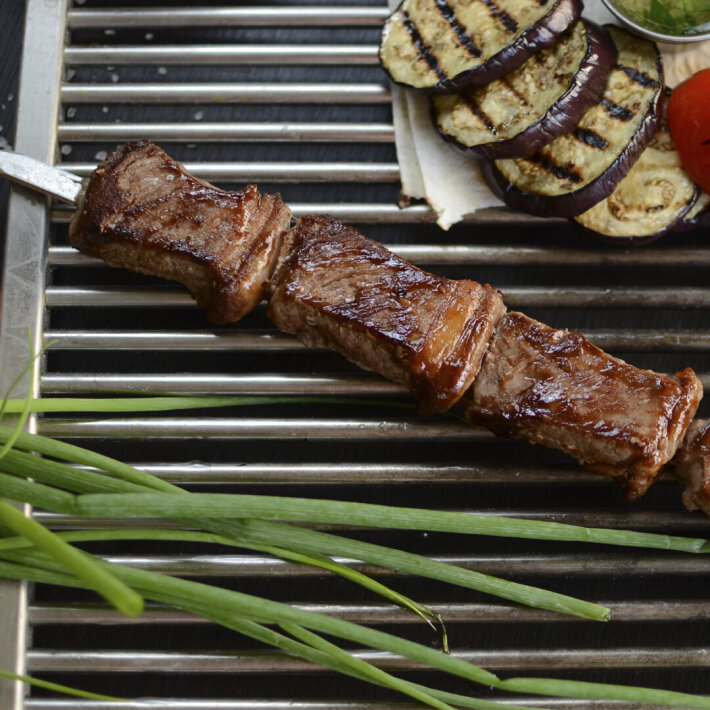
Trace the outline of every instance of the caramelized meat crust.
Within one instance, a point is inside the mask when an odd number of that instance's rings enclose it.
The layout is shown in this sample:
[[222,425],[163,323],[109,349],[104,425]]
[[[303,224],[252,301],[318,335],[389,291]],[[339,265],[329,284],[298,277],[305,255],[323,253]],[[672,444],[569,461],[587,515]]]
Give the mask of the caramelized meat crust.
[[183,167],[150,142],[140,141],[121,146],[99,165],[91,177],[81,204],[72,221],[69,235],[71,244],[84,253],[102,259],[109,265],[177,281],[185,285],[213,323],[235,322],[253,309],[263,298],[265,285],[271,274],[284,234],[290,222],[290,211],[277,194],[261,194],[254,184],[235,192],[225,192],[186,173]]
[[673,457],[696,410],[702,393],[700,381],[689,368],[677,374],[677,378],[636,368],[607,354],[587,341],[582,335],[553,329],[520,313],[510,312],[501,320],[469,396],[466,416],[472,423],[488,428],[499,436],[520,437],[567,452],[588,469],[617,479],[625,487],[627,500],[637,500],[651,486],[663,465]]
[[398,257],[381,245],[365,237],[353,228],[327,216],[308,215],[287,235],[271,286],[269,315],[279,329],[294,334],[306,345],[332,348],[361,367],[378,373],[410,388],[421,413],[441,412],[452,406],[467,390],[476,376],[495,326],[505,311],[500,294],[492,287],[471,281],[453,281],[424,272]]
[[710,516],[710,420],[695,420],[689,427],[685,439],[674,460],[676,474],[679,480],[685,487],[682,497],[683,502],[689,510],[699,509]]

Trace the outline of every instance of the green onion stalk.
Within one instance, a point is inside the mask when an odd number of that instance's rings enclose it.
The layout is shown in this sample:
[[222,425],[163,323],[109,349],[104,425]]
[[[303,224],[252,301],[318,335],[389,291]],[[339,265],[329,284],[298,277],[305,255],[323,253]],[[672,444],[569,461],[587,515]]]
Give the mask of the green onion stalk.
[[127,699],[95,693],[56,683],[12,672],[4,669],[0,669],[0,677],[9,680],[22,682],[29,685],[57,692],[63,694],[87,699],[110,702],[121,703],[128,702]]
[[[322,633],[405,657],[417,662],[476,683],[502,690],[539,695],[623,701],[689,708],[710,709],[710,699],[683,693],[630,686],[539,678],[502,678],[466,661],[405,639],[360,625],[245,594],[196,582],[103,562],[107,566],[113,567],[116,575],[148,599],[171,604],[201,615],[254,638],[266,640],[265,632],[253,625],[276,624],[302,643],[323,653],[330,651],[330,657],[325,665],[403,692],[432,706],[442,708],[445,699],[438,691],[418,686],[414,688],[387,682],[388,676],[377,674],[353,660],[347,660],[342,650],[336,651],[316,635]],[[81,580],[66,573],[58,563],[44,553],[16,549],[1,549],[0,557],[8,561],[0,563],[0,576],[80,587],[84,586]],[[287,650],[307,659],[303,648],[292,646]],[[464,707],[481,707],[476,699],[470,698]],[[318,662],[323,659],[311,654],[309,659]],[[282,640],[275,644],[269,643],[286,648]]]
[[336,398],[321,396],[303,396],[296,398],[282,395],[264,396],[229,396],[225,395],[205,396],[156,395],[148,393],[141,396],[133,394],[129,397],[93,398],[65,397],[5,399],[4,414],[35,413],[57,413],[90,412],[112,413],[125,412],[150,412],[192,409],[214,408],[263,405],[289,403],[296,404],[334,404],[350,406],[381,406],[410,410],[415,410],[411,403],[386,400],[359,398]]
[[[608,620],[609,611],[605,607],[527,585],[511,582],[409,553],[316,531],[309,531],[282,523],[260,521],[252,517],[234,520],[220,519],[209,510],[206,515],[194,515],[187,510],[172,518],[190,526],[213,531],[241,542],[243,546],[261,549],[270,546],[288,549],[302,555],[317,556],[322,563],[322,556],[340,555],[383,567],[428,577],[499,596],[515,602],[548,610],[596,620]],[[154,494],[161,497],[167,492],[183,494],[164,496],[168,499],[192,500],[194,495],[146,473],[123,464],[113,467],[112,473],[130,480],[118,480],[93,471],[85,471],[16,451],[4,466],[0,460],[0,470],[87,494],[107,489],[125,495],[140,489],[142,496],[159,486],[163,492]],[[67,493],[47,486],[43,487],[0,473],[0,482],[6,495],[60,513],[79,515],[76,502],[85,496],[74,497]],[[16,444],[24,448],[32,448],[35,441],[43,454],[72,456],[78,447],[34,435],[23,435]],[[105,466],[107,462],[84,455],[77,462],[86,465]],[[421,615],[432,617],[429,610],[409,600],[404,604]],[[253,516],[248,504],[241,512],[240,516]],[[377,520],[377,527],[387,526],[387,517]],[[333,570],[347,577],[349,573],[341,565],[339,570]],[[400,604],[402,600],[394,599],[395,591],[386,597]],[[315,501],[327,506],[338,504],[330,501]],[[411,509],[391,508],[405,513]],[[0,427],[0,441],[4,434]],[[274,515],[280,519],[288,516]]]
[[[342,555],[392,569],[428,577],[493,594],[522,604],[596,620],[608,620],[609,611],[604,607],[561,594],[467,570],[409,553],[316,531],[308,531],[282,523],[262,521],[251,517],[227,521],[217,511],[197,512],[188,505],[177,514],[164,516],[195,526],[209,529],[231,538],[247,547],[277,547],[308,555]],[[92,502],[103,494],[90,493],[78,496],[64,490],[0,473],[0,485],[6,496],[56,512],[71,515],[105,516],[115,514],[106,507],[101,514]],[[21,472],[37,480],[50,478],[57,483],[61,465],[25,455]],[[190,502],[196,494],[184,492],[181,496],[161,493],[115,493],[116,501],[124,497],[161,499]],[[84,476],[93,490],[102,477],[94,472],[71,469],[68,475],[75,480]],[[239,516],[251,516],[255,513],[247,506],[240,509]],[[132,510],[128,517],[145,515],[141,508]],[[10,463],[17,465],[22,455],[17,451]],[[321,503],[327,508],[333,501],[311,501]],[[63,485],[77,485],[61,477]],[[91,503],[86,510],[82,510],[85,499]],[[122,483],[115,480],[111,484],[115,489]],[[385,525],[384,518],[378,521],[378,528]],[[285,518],[289,516],[277,514],[269,517]],[[278,499],[286,502],[299,499]],[[258,501],[260,496],[249,496]]]

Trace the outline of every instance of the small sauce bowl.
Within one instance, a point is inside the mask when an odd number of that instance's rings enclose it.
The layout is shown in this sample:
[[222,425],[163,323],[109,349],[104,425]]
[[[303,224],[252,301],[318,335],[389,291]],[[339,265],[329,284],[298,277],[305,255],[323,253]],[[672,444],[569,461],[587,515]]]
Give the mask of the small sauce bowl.
[[[645,21],[638,11],[627,9],[629,0],[601,0],[611,13],[630,29],[636,33],[654,41],[678,44],[696,42],[710,39],[710,17],[696,25],[678,29],[676,33],[664,32],[657,23]],[[643,0],[650,7],[652,0]],[[636,0],[640,4],[642,0]]]

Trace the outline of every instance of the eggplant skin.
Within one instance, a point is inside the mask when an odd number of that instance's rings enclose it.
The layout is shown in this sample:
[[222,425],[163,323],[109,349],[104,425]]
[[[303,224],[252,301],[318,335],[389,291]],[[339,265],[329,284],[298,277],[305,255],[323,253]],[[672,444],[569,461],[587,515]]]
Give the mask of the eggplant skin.
[[[432,118],[441,135],[448,141],[465,152],[493,159],[500,158],[529,156],[559,136],[574,130],[583,114],[593,105],[600,101],[604,93],[610,71],[617,61],[618,51],[608,32],[596,24],[582,18],[564,34],[571,35],[579,26],[583,29],[586,45],[586,51],[572,75],[566,88],[543,113],[512,137],[471,145],[465,144],[463,135],[455,135],[443,125],[443,118],[437,108],[444,102],[452,102],[448,97],[432,97]],[[485,110],[486,97],[495,102],[495,92],[510,90],[521,80],[525,81],[524,73],[531,77],[540,71],[539,62],[549,54],[551,61],[557,60],[554,49],[561,43],[559,39],[555,46],[545,49],[507,76],[473,92],[462,95],[456,101],[480,106]],[[519,99],[521,114],[536,98],[527,99],[524,95]],[[510,127],[510,111],[506,111],[506,129]],[[500,130],[494,125],[491,137]]]
[[[620,50],[618,62],[609,77],[604,97],[583,116],[578,127],[573,133],[563,135],[528,158],[481,162],[482,175],[494,193],[511,208],[542,217],[575,217],[610,195],[630,169],[654,136],[659,125],[664,96],[661,54],[652,42],[638,38],[615,26],[606,26]],[[623,82],[634,82],[632,77],[640,74],[647,83],[649,94],[644,106],[637,106],[641,112],[635,120],[633,133],[603,169],[585,179],[579,179],[578,172],[589,170],[590,166],[583,160],[577,165],[571,164],[565,159],[555,160],[560,145],[570,145],[575,137],[594,121],[594,116],[603,115],[605,110],[608,118],[631,110],[623,105],[623,97],[629,99]],[[539,180],[538,190],[520,188],[505,176],[497,163],[514,164],[520,162],[518,172],[525,177],[532,167],[539,166],[539,172],[555,176],[548,181],[554,190]],[[633,65],[633,53],[623,51],[635,43],[644,48],[650,57],[652,52],[655,78],[639,73]],[[606,143],[610,133],[605,131],[603,135],[592,133]],[[629,119],[618,118],[620,126]],[[582,182],[580,187],[575,189],[574,182]],[[553,184],[558,179],[561,185]]]
[[710,226],[710,195],[701,191],[695,203],[682,219],[675,227],[673,231],[678,232],[687,232],[703,226]]
[[[381,65],[393,82],[423,93],[451,93],[482,86],[504,76],[517,68],[538,51],[555,43],[558,37],[580,17],[583,7],[582,0],[555,0],[547,12],[515,35],[510,29],[511,38],[509,42],[487,56],[485,52],[476,54],[476,46],[467,51],[465,45],[468,38],[472,41],[487,39],[485,28],[480,28],[478,33],[456,36],[456,30],[462,31],[455,18],[455,0],[403,0],[398,7],[385,21],[378,55]],[[412,5],[418,6],[430,2],[432,6],[429,12],[448,17],[452,27],[448,30],[453,40],[449,44],[450,50],[457,55],[455,63],[460,65],[460,71],[445,72],[440,65],[447,63],[444,58],[436,54],[414,26],[414,36],[409,38],[406,49],[418,54],[404,59],[394,32],[396,26],[407,25],[412,35],[412,24],[406,10]],[[495,4],[481,3],[498,22],[507,13],[494,10]],[[408,78],[395,66],[397,58],[412,73],[414,78]],[[417,78],[417,65],[423,72]],[[394,55],[393,59],[388,58],[390,53]]]

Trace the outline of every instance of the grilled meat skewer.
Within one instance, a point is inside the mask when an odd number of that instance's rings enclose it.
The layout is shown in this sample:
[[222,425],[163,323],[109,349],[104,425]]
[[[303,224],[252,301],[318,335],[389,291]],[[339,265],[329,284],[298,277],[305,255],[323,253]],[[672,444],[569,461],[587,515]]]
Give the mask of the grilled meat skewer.
[[603,353],[579,334],[554,330],[519,313],[506,313],[497,290],[471,281],[452,281],[420,271],[352,228],[326,216],[305,216],[294,229],[285,232],[290,214],[278,195],[260,195],[255,185],[230,194],[189,176],[182,167],[150,143],[143,141],[119,147],[93,174],[70,229],[70,242],[83,252],[105,259],[111,265],[177,280],[186,285],[214,321],[234,322],[255,307],[264,292],[271,297],[269,313],[278,327],[299,337],[305,344],[330,346],[361,366],[410,387],[421,412],[444,411],[458,402],[466,407],[469,420],[500,435],[520,437],[568,452],[586,468],[615,478],[626,487],[627,498],[634,500],[644,493],[678,449],[701,396],[702,386],[689,368],[675,378],[641,370]]

